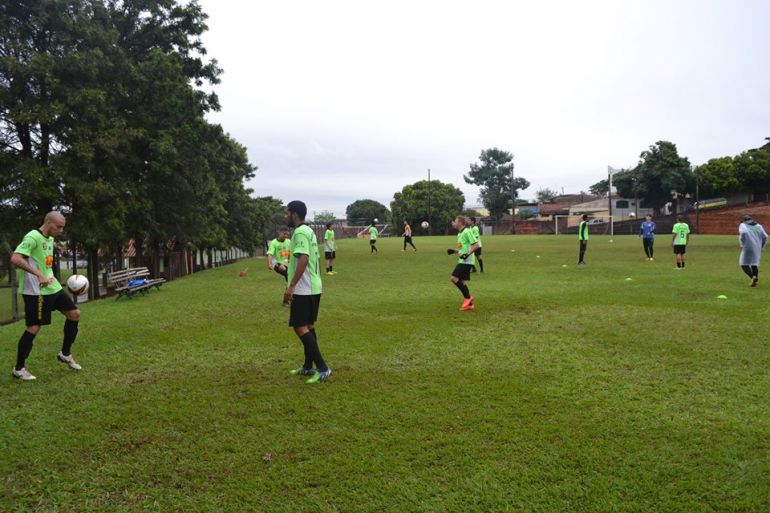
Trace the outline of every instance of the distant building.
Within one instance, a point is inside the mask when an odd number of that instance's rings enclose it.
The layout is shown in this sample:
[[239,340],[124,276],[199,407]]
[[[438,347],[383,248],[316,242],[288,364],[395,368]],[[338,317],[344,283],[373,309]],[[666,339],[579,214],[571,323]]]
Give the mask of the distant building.
[[[647,214],[654,214],[654,209],[641,206],[641,200],[617,197],[613,196],[611,200],[612,202],[612,216],[617,221],[633,217],[628,214],[634,214],[634,216],[643,217]],[[569,209],[569,215],[579,215],[586,214],[596,216],[609,216],[609,201],[606,197],[590,201],[573,205]]]

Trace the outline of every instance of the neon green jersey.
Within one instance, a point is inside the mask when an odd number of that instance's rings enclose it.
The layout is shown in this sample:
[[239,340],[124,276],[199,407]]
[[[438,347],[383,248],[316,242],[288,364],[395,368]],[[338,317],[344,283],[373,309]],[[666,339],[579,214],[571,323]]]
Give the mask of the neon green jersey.
[[589,232],[588,225],[587,221],[581,221],[579,224],[578,235],[579,233],[579,240],[589,241]]
[[[46,278],[54,277],[53,270],[54,256],[53,258],[54,237],[46,237],[36,228],[25,235],[15,252],[25,256],[29,264],[34,268],[42,271]],[[63,289],[60,283],[54,279],[53,283],[41,288],[37,275],[19,270],[24,275],[19,277],[19,293],[25,295],[52,295]]]
[[378,231],[375,226],[371,226],[368,230],[368,231],[370,235],[370,240],[377,240],[379,232]]
[[274,264],[279,263],[286,266],[289,264],[290,250],[290,240],[286,239],[282,242],[277,239],[273,239],[269,244],[267,254],[272,255],[274,259]]
[[480,231],[478,226],[476,225],[475,225],[470,228],[472,231],[474,236],[475,236],[478,243],[479,247],[482,247],[482,244],[480,236]]
[[674,242],[674,245],[687,245],[687,236],[690,232],[689,224],[682,222],[681,223],[677,223],[673,225],[672,233],[676,235]]
[[329,252],[336,251],[335,235],[333,229],[327,229],[324,234],[324,238],[325,250]]
[[314,295],[322,293],[322,283],[319,270],[320,266],[320,258],[316,234],[307,225],[303,224],[295,228],[291,239],[290,256],[288,271],[288,281],[291,283],[294,277],[297,263],[297,258],[302,255],[308,255],[308,264],[303,274],[297,282],[295,289],[295,295]]
[[464,254],[468,255],[466,259],[459,258],[457,263],[464,264],[475,265],[475,255],[472,253],[469,254],[471,247],[477,240],[472,231],[468,226],[458,233],[457,238],[457,247],[458,255]]

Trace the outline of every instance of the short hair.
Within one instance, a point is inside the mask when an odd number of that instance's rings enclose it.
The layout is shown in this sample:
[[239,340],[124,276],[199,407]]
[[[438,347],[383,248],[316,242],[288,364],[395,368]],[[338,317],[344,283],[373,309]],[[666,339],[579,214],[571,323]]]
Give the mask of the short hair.
[[298,200],[294,200],[287,204],[286,209],[288,212],[297,214],[300,220],[305,220],[307,212],[307,208],[304,202]]
[[587,220],[588,219],[588,215],[587,214],[583,214],[582,217],[583,220]]
[[467,225],[468,224],[468,220],[465,216],[459,215],[455,217],[455,219],[460,221],[463,225]]
[[679,221],[683,221],[684,220],[684,216],[682,214],[678,214],[677,216],[677,220]]
[[470,219],[469,220],[473,222],[474,224],[476,221],[476,217],[472,216],[468,218]]
[[651,218],[653,217],[651,213],[647,213],[646,215],[645,213],[645,217],[649,217]]
[[47,213],[44,218],[44,223],[52,222],[56,219],[58,219],[65,220],[65,216],[60,212],[55,210]]
[[326,224],[326,228],[329,229],[332,227],[333,223],[334,222],[327,222]]

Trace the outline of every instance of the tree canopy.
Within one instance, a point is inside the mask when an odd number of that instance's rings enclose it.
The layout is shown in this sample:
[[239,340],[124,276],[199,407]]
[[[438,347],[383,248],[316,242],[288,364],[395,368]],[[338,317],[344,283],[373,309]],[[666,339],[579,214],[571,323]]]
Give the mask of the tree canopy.
[[490,148],[482,151],[479,157],[479,162],[470,165],[470,170],[464,177],[465,182],[481,187],[479,199],[495,219],[499,220],[506,211],[513,208],[513,202],[519,191],[527,189],[530,185],[529,181],[521,177],[515,177],[512,181],[513,165],[513,155],[509,152],[496,148]]
[[219,127],[206,121],[203,115],[220,107],[209,87],[218,83],[221,72],[214,59],[207,59],[201,36],[206,29],[206,16],[196,2],[183,4],[173,0],[35,0],[4,2],[0,7],[0,165],[0,222],[7,238],[13,241],[55,207],[68,214],[67,234],[72,240],[89,247],[118,245],[132,237],[161,241],[173,238],[205,247],[237,246],[247,250],[259,242],[261,215],[244,183],[257,171],[248,161],[246,150]]
[[640,154],[639,164],[631,170],[624,170],[613,175],[613,183],[616,187],[619,194],[624,197],[637,197],[643,200],[653,208],[659,210],[667,203],[683,195],[694,192],[695,181],[688,158],[678,156],[676,145],[667,141],[659,141]]
[[347,206],[346,211],[346,217],[349,225],[363,225],[372,223],[374,219],[378,219],[380,223],[390,222],[390,213],[386,206],[374,200],[368,199],[358,200]]
[[[430,185],[426,179],[404,186],[400,192],[396,192],[390,204],[393,218],[393,222],[396,226],[400,226],[407,220],[412,226],[415,232],[447,233],[451,225],[451,221],[462,212],[465,201],[463,191],[450,184],[445,184],[437,180],[431,180]],[[420,225],[423,221],[430,220],[432,227],[425,231]],[[430,198],[430,213],[429,210],[429,196]]]

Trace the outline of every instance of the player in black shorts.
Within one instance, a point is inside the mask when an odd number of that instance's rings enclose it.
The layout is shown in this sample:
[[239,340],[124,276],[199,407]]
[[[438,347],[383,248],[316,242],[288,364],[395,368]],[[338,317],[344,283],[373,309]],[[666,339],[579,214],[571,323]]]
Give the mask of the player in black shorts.
[[320,258],[316,234],[305,223],[307,208],[302,201],[291,201],[286,208],[286,219],[294,229],[291,241],[289,268],[289,281],[284,296],[284,303],[290,303],[291,307],[289,324],[303,343],[305,360],[302,366],[290,371],[291,375],[310,376],[306,383],[318,383],[329,378],[332,372],[323,359],[319,347],[315,327],[318,315],[322,290],[322,283],[320,275]]
[[451,281],[460,291],[463,295],[464,300],[460,310],[473,310],[475,307],[473,303],[474,298],[470,294],[466,282],[470,280],[470,275],[475,259],[474,252],[478,245],[478,241],[469,226],[466,218],[462,216],[457,216],[452,223],[453,227],[458,230],[457,241],[457,249],[447,249],[449,254],[457,253],[459,256],[459,260],[452,273]]
[[65,315],[63,347],[57,356],[58,361],[66,364],[74,370],[81,370],[81,366],[75,361],[71,354],[71,348],[77,336],[80,311],[69,296],[63,291],[61,285],[53,274],[53,254],[55,238],[63,232],[66,221],[61,213],[54,211],[47,214],[41,227],[28,233],[16,249],[11,258],[11,264],[24,271],[24,276],[19,286],[19,292],[24,296],[26,329],[18,342],[17,361],[12,371],[12,377],[25,381],[37,379],[25,368],[25,363],[31,352],[34,339],[42,326],[51,324],[51,311],[57,310]]

